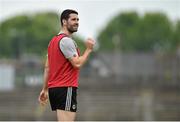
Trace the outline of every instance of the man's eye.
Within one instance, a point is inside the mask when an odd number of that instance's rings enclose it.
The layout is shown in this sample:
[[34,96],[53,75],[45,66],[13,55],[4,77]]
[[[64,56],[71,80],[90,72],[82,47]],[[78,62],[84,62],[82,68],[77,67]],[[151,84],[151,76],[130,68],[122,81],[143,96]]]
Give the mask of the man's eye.
[[75,21],[75,20],[79,21],[79,19],[74,18],[74,19],[71,20]]

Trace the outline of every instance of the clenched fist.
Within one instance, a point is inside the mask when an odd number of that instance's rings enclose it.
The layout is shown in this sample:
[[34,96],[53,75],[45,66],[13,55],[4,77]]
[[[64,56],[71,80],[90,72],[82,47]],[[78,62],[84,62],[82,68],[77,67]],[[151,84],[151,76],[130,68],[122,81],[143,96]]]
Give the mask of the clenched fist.
[[87,48],[91,50],[92,50],[95,44],[95,42],[92,38],[88,38],[85,43],[86,47]]

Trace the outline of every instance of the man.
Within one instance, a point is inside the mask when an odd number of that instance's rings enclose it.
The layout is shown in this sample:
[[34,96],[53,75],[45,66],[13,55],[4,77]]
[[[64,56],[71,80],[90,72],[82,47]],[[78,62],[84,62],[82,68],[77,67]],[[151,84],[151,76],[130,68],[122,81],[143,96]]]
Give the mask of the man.
[[40,93],[39,97],[39,101],[41,104],[45,104],[47,100],[49,94],[49,99],[51,107],[53,111],[56,111],[58,121],[74,121],[75,119],[77,107],[77,101],[76,99],[78,83],[79,72],[79,68],[83,66],[83,64],[87,61],[88,57],[92,51],[95,43],[91,38],[87,39],[85,43],[86,45],[86,49],[82,56],[80,56],[79,50],[75,42],[71,37],[74,32],[77,32],[79,24],[78,12],[68,9],[62,12],[61,17],[61,24],[62,28],[59,34],[54,37],[53,38],[50,42],[48,46],[48,54],[45,66],[44,75],[44,82],[42,90]]

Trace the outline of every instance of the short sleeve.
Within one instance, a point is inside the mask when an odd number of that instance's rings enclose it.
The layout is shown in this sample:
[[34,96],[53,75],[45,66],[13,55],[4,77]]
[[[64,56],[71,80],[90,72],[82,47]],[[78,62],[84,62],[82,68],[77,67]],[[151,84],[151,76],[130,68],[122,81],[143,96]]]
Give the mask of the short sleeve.
[[64,37],[64,39],[63,37],[59,44],[60,49],[66,58],[68,59],[78,55],[75,44],[74,45],[74,40],[72,40],[72,39],[68,37]]

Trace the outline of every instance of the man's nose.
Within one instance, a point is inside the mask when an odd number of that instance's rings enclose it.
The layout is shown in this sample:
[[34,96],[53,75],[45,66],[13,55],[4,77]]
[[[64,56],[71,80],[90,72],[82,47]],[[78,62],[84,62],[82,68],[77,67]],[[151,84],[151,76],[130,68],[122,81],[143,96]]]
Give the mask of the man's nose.
[[79,22],[80,21],[75,21],[75,25],[76,23],[78,26]]

